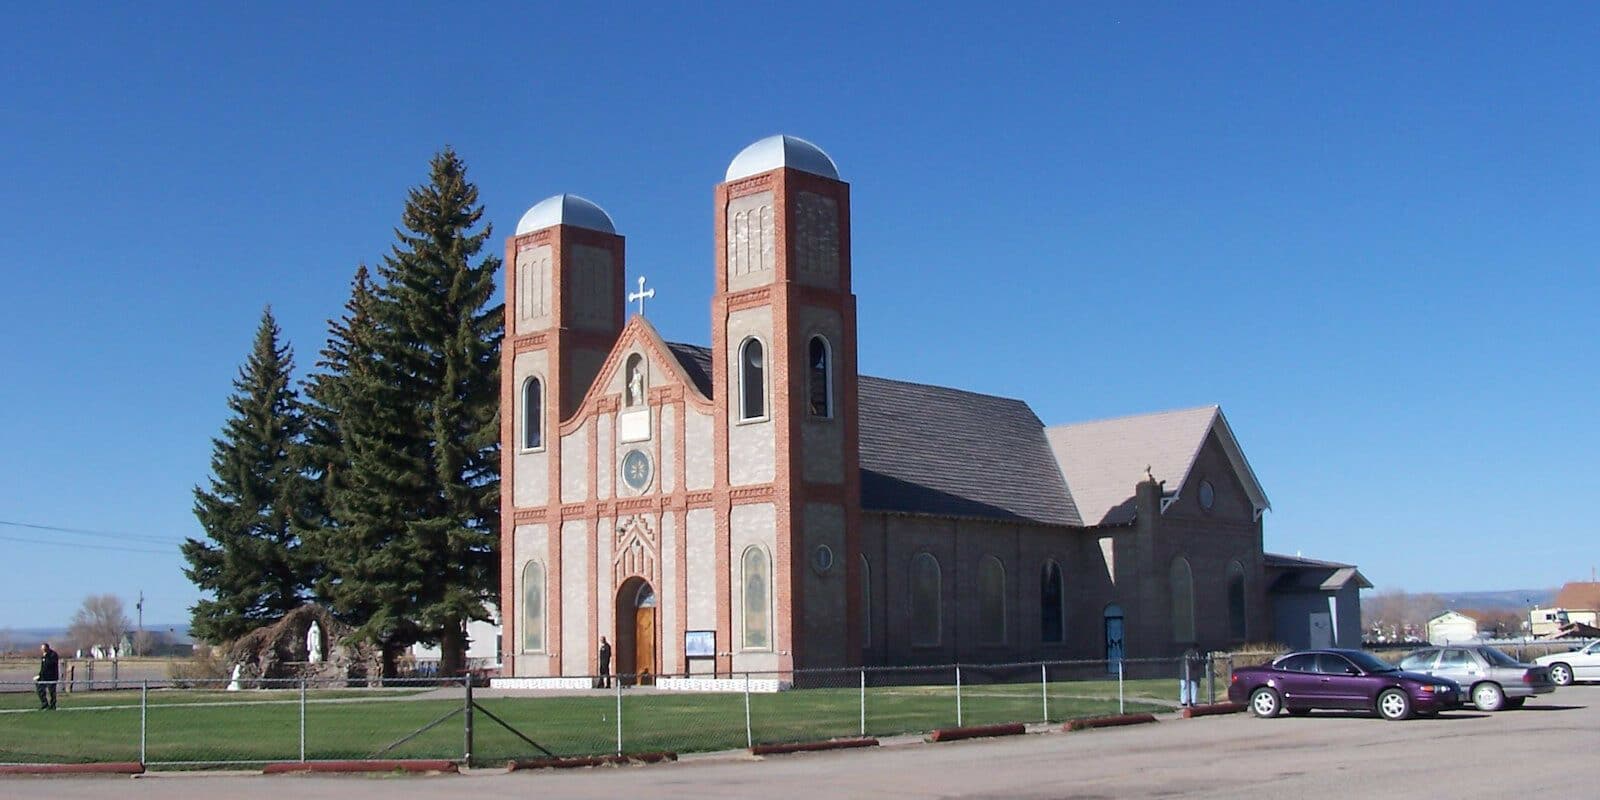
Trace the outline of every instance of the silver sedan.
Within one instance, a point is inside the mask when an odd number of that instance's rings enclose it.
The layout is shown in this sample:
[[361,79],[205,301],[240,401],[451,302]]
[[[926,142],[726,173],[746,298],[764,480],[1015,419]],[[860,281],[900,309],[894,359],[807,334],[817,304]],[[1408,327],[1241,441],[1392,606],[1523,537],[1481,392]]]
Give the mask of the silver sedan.
[[1530,696],[1554,692],[1555,686],[1546,667],[1521,663],[1494,647],[1485,645],[1464,645],[1426,648],[1409,653],[1398,664],[1402,669],[1447,678],[1457,682],[1480,711],[1495,711],[1505,708],[1520,708]]

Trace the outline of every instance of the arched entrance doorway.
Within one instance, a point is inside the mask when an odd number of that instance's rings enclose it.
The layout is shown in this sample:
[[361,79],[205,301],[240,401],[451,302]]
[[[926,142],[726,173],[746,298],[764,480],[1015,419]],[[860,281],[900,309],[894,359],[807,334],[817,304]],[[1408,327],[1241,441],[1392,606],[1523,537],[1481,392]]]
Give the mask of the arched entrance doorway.
[[1124,656],[1124,616],[1120,605],[1114,603],[1107,606],[1104,611],[1104,632],[1105,654],[1108,673],[1114,674],[1119,672],[1119,664]]
[[657,604],[656,595],[649,583],[638,576],[625,581],[618,591],[616,598],[617,676],[627,684],[650,684],[659,672],[657,661]]

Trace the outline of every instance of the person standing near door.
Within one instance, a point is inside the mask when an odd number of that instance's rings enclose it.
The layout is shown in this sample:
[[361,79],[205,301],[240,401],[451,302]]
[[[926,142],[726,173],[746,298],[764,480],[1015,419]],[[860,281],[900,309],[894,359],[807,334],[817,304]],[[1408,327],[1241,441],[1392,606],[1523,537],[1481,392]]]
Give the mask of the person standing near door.
[[59,680],[59,655],[46,643],[41,643],[41,660],[39,670],[35,680],[37,694],[41,704],[41,710],[54,710],[57,706],[57,684]]
[[610,688],[610,668],[612,652],[611,646],[605,637],[602,635],[598,653],[599,659],[599,664],[600,684],[601,688]]

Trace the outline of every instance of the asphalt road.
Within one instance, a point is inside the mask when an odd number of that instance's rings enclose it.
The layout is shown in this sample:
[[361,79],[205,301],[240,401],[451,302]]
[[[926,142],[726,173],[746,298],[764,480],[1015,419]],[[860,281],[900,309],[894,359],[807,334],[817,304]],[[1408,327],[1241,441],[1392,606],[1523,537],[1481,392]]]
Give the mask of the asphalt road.
[[702,798],[881,797],[1127,798],[1138,797],[1296,798],[1300,797],[1491,798],[1594,795],[1594,777],[1587,767],[1600,747],[1600,685],[1568,687],[1529,703],[1525,709],[1491,714],[1463,711],[1400,723],[1341,713],[1262,720],[1243,714],[1187,720],[1166,716],[1158,724],[1066,734],[1058,733],[944,744],[904,744],[874,749],[773,757],[709,756],[658,766],[508,773],[481,769],[465,775],[414,778],[382,777],[156,774],[138,778],[0,778],[0,795],[96,799],[107,797],[212,800],[218,797],[311,800],[381,800],[442,795],[482,798]]

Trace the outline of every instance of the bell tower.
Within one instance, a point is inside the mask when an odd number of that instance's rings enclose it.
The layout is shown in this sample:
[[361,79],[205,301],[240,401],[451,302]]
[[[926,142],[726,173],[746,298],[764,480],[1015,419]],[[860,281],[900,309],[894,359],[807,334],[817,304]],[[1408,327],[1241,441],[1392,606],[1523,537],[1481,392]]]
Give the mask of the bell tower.
[[[733,159],[715,193],[716,257],[712,345],[715,423],[718,576],[719,642],[729,643],[724,669],[751,670],[838,666],[860,663],[859,540],[860,521],[855,300],[851,287],[849,190],[831,158],[818,147],[794,136],[774,136],[748,146]],[[770,574],[771,609],[763,609],[756,585]]]
[[[505,338],[501,363],[502,515],[502,564],[503,652],[511,675],[562,675],[562,659],[587,667],[587,652],[561,653],[562,593],[560,515],[562,496],[560,424],[573,414],[617,340],[624,324],[624,242],[604,209],[577,195],[559,194],[537,203],[523,216],[506,244]],[[530,585],[537,589],[537,608],[527,609]]]

